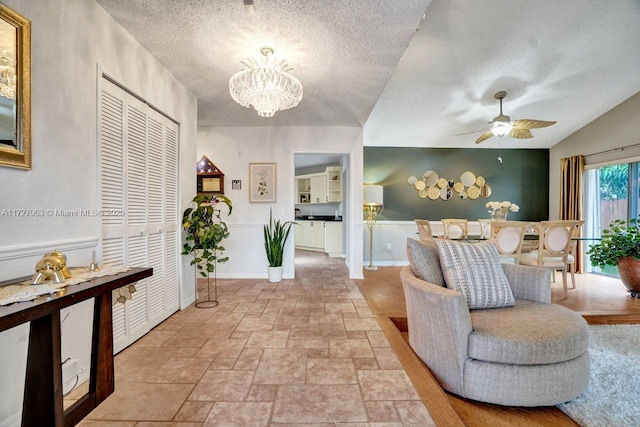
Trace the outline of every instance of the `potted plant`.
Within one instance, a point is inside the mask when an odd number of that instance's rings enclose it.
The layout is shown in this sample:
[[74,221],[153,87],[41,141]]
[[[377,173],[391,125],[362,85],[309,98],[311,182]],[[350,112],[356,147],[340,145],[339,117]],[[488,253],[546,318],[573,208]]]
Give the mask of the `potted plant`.
[[603,269],[606,265],[617,266],[619,275],[622,282],[627,288],[631,294],[631,296],[636,298],[640,297],[640,219],[632,219],[628,221],[620,220],[616,220],[609,224],[609,228],[603,231],[601,241],[591,246],[587,253],[590,257],[592,266],[597,266]]
[[283,223],[279,220],[273,221],[272,211],[270,209],[270,219],[269,224],[264,224],[264,242],[266,254],[269,263],[268,272],[269,282],[280,282],[282,278],[282,268],[283,256],[285,244],[290,232],[291,226],[296,223],[290,220]]
[[[196,306],[217,306],[217,294],[213,300],[209,286],[209,273],[215,272],[215,264],[227,262],[229,258],[220,255],[226,250],[220,243],[230,235],[227,225],[221,218],[221,204],[225,204],[230,215],[232,211],[232,204],[230,199],[223,195],[196,195],[190,205],[183,213],[182,223],[186,236],[186,240],[183,246],[182,255],[192,255],[191,265],[195,265],[201,276],[207,278],[207,286],[209,291],[208,300],[201,304],[196,302]],[[216,282],[213,289],[217,291],[216,286]],[[214,305],[204,303],[215,303]]]

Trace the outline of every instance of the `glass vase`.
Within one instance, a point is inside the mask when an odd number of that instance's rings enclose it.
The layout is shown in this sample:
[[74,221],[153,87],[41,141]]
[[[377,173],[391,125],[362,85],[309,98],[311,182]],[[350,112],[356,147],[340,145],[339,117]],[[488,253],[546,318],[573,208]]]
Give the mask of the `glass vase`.
[[506,221],[508,212],[500,211],[496,211],[495,213],[491,215],[492,222],[493,221]]

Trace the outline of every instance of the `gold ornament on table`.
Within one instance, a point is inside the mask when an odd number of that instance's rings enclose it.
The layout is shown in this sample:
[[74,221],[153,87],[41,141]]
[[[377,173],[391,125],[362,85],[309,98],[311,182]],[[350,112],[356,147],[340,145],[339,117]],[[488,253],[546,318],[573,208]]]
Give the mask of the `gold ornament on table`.
[[71,274],[67,268],[67,257],[57,249],[44,255],[42,259],[36,264],[35,273],[32,279],[32,284],[41,284],[46,280],[52,280],[56,283],[64,283],[66,279],[70,278]]

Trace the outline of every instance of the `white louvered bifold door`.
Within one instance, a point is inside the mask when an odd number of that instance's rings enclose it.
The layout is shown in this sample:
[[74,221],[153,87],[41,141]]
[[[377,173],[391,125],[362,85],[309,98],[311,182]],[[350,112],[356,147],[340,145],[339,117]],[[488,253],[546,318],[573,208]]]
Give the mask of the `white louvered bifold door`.
[[123,209],[124,217],[102,217],[101,257],[104,264],[153,267],[154,276],[137,282],[133,298],[124,304],[117,304],[113,306],[114,324],[114,351],[118,352],[139,338],[179,308],[178,275],[178,220],[177,205],[178,159],[178,125],[149,107],[144,103],[103,78],[101,85],[101,99],[99,111],[100,181],[101,209]]
[[[126,94],[108,82],[104,81],[101,94],[98,114],[99,120],[99,180],[101,203],[101,209],[120,211],[124,214],[125,208],[124,183],[124,137],[125,102]],[[103,265],[124,266],[125,241],[124,215],[100,216],[101,226],[101,241],[99,257]],[[125,305],[119,303],[113,307],[113,328],[114,350],[118,351],[127,346],[129,342],[125,317]]]
[[168,312],[172,313],[179,309],[178,260],[180,256],[179,238],[180,222],[178,206],[178,124],[168,121],[165,127],[165,146],[164,187],[165,203],[164,207],[165,257],[165,308]]
[[165,263],[164,258],[164,155],[163,151],[164,145],[164,131],[162,121],[163,117],[158,113],[150,112],[148,116],[148,171],[149,183],[148,202],[149,242],[149,262],[154,271],[154,275],[149,278],[149,294],[147,305],[151,322],[155,325],[161,321],[165,310],[164,267]]
[[[128,266],[149,266],[148,258],[147,203],[147,174],[146,170],[147,156],[147,125],[146,104],[131,96],[127,96],[125,145],[126,175],[126,212],[127,246],[125,261]],[[148,332],[151,329],[147,307],[148,289],[150,278],[138,281],[135,286],[136,291],[127,303],[127,313],[129,332],[129,341],[133,342]]]

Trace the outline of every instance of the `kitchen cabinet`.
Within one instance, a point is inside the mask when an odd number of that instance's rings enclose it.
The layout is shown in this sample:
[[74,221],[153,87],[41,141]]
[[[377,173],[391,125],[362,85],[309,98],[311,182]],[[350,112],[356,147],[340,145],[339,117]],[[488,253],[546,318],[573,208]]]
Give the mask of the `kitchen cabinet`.
[[320,174],[322,175],[312,177],[310,180],[311,186],[311,203],[324,203],[328,202],[327,189],[327,178],[326,174]]
[[303,233],[304,221],[298,220],[296,220],[296,222],[294,230],[294,243],[296,247],[302,246],[303,244]]
[[295,177],[296,198],[295,204],[314,204],[321,203],[338,202],[342,201],[342,172],[341,167],[337,166],[327,167],[325,172],[305,175],[300,175]]
[[325,226],[324,251],[331,257],[342,257],[343,255],[342,221],[326,221]]
[[311,182],[310,178],[302,177],[296,177],[295,182],[296,183],[297,199],[295,202],[297,204],[310,203],[310,196]]
[[295,247],[303,249],[321,251],[325,252],[331,257],[343,257],[343,238],[342,221],[295,220],[297,223],[295,235]]
[[298,220],[299,225],[296,231],[295,245],[302,248],[319,250],[323,251],[325,242],[325,221]]
[[342,201],[342,182],[341,178],[342,176],[341,167],[326,167],[327,183],[327,198],[328,202],[338,202]]

